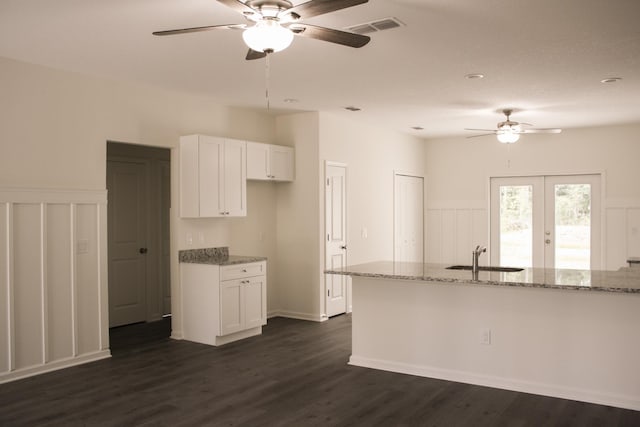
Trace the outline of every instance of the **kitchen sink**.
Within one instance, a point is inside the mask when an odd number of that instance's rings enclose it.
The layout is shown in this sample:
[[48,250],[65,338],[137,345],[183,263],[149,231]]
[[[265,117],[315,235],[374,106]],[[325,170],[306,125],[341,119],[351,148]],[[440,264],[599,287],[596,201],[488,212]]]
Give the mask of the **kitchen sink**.
[[[523,271],[523,268],[509,267],[482,266],[477,268],[481,271],[507,272],[518,272]],[[472,270],[472,265],[454,265],[447,267],[447,269],[458,270]]]

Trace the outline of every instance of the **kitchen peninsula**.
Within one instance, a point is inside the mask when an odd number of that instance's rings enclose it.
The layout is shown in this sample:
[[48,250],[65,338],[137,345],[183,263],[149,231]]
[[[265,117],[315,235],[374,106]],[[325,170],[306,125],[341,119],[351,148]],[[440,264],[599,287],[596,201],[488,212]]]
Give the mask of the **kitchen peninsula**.
[[448,269],[446,265],[414,263],[375,262],[326,271],[326,273],[350,275],[353,283],[352,352],[349,364],[358,366],[564,398],[640,410],[640,331],[640,270],[625,267],[617,271],[599,271],[532,269],[512,272],[480,271],[474,275],[471,271]]

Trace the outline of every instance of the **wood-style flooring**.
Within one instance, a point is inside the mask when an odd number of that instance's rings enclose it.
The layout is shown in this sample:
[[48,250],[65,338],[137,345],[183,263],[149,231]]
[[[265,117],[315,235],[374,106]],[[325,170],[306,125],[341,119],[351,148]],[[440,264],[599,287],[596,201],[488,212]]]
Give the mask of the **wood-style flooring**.
[[351,344],[351,318],[345,314],[323,323],[306,322],[282,318],[270,319],[262,335],[217,348],[190,342],[169,339],[169,320],[114,329],[110,332],[113,358],[0,385],[0,426],[318,426],[636,426],[640,426],[640,412],[584,403],[355,367],[347,365]]

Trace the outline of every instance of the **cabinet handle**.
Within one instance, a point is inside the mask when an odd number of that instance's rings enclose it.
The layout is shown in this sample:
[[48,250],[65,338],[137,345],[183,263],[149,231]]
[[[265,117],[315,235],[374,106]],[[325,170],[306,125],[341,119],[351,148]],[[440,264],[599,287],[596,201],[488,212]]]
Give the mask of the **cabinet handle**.
[[248,271],[246,270],[248,269],[244,268],[243,267],[242,272],[246,272],[245,273]]

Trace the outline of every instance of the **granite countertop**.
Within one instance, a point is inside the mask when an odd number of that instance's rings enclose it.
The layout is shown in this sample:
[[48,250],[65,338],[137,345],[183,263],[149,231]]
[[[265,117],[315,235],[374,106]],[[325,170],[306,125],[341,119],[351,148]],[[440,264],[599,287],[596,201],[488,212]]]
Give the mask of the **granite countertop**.
[[468,270],[447,270],[448,264],[398,263],[383,261],[350,266],[334,270],[326,270],[325,273],[364,277],[451,283],[461,283],[500,286],[543,288],[571,290],[594,291],[640,294],[640,271],[629,267],[614,271],[527,268],[519,272],[500,272],[480,271],[475,279],[472,272]]
[[228,247],[218,247],[216,248],[211,248],[184,250],[179,251],[179,262],[184,263],[191,263],[215,265],[220,265],[220,266],[264,261],[268,258],[259,256],[251,256],[229,255],[228,251]]

